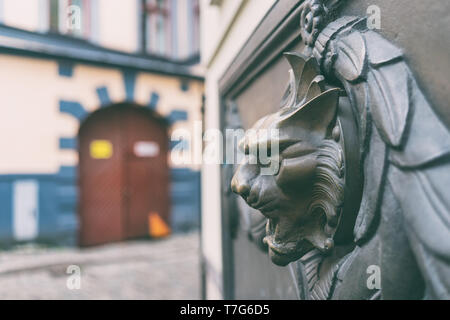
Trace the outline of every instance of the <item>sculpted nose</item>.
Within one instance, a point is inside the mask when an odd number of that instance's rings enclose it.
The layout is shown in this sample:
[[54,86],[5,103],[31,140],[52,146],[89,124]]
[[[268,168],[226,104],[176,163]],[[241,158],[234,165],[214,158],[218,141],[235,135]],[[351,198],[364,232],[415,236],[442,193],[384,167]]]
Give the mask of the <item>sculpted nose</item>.
[[238,169],[232,179],[231,184],[231,188],[233,192],[243,197],[246,202],[249,195],[252,188],[253,180],[258,176],[259,170],[258,166],[246,163],[240,165]]
[[244,198],[245,199],[247,198],[250,192],[250,186],[247,180],[243,181],[242,181],[235,176],[234,176],[231,183],[231,188],[234,193],[238,194]]

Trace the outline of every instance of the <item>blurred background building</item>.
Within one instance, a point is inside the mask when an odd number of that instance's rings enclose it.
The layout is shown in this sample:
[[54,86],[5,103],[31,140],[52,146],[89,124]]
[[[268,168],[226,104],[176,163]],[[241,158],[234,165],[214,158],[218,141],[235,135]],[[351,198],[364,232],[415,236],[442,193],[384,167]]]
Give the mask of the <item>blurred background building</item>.
[[148,235],[161,236],[169,232],[198,226],[200,206],[200,174],[198,165],[176,165],[170,161],[171,148],[177,145],[189,149],[191,141],[169,141],[173,129],[183,128],[191,132],[195,121],[201,120],[203,83],[199,60],[199,2],[193,0],[0,0],[0,7],[0,173],[0,239],[2,244],[27,241],[47,241],[59,243],[74,243],[77,238],[82,245],[91,245]]

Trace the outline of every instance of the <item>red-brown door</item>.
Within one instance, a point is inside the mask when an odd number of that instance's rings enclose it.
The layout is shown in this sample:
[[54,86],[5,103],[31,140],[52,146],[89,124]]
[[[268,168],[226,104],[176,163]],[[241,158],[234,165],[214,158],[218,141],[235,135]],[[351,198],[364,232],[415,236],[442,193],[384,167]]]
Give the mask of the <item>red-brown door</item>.
[[149,222],[151,217],[157,216],[157,220],[169,226],[169,173],[167,161],[168,143],[166,128],[160,121],[152,116],[149,110],[127,105],[120,105],[103,109],[90,116],[81,127],[79,136],[80,156],[80,244],[84,246],[94,245],[150,235],[150,227]]

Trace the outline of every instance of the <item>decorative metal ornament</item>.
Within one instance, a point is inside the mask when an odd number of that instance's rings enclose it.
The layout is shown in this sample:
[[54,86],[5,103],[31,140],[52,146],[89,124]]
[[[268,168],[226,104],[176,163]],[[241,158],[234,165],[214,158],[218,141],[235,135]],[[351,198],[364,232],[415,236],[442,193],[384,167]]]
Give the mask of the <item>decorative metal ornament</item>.
[[301,30],[301,35],[304,42],[307,46],[313,46],[316,39],[320,31],[320,28],[324,22],[325,10],[320,0],[315,0],[306,2],[301,14],[300,24]]
[[[267,219],[265,242],[273,262],[279,265],[299,264],[299,289],[303,297],[311,299],[379,299],[450,298],[450,198],[447,193],[450,183],[450,132],[436,115],[419,88],[400,50],[374,31],[367,28],[366,19],[357,17],[342,17],[330,22],[340,1],[309,0],[304,2],[301,17],[301,33],[305,46],[304,53],[285,53],[291,68],[289,88],[284,97],[280,110],[259,120],[254,129],[275,128],[280,131],[279,154],[280,169],[274,176],[262,176],[257,164],[244,163],[237,169],[232,181],[232,190],[241,196],[251,207],[260,211]],[[378,266],[381,271],[381,287],[372,287],[367,284],[369,266]],[[243,150],[248,142],[244,137]]]

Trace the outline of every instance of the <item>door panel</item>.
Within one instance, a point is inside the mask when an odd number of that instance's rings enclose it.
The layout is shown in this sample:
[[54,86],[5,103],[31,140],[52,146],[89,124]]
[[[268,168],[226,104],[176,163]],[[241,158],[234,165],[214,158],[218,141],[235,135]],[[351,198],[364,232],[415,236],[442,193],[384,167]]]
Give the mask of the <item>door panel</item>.
[[153,119],[147,110],[127,105],[119,105],[102,110],[92,115],[83,125],[80,131],[80,177],[81,199],[80,216],[81,222],[80,241],[81,245],[93,245],[149,235],[149,213],[156,212],[168,223],[169,202],[167,152],[168,139],[165,128],[158,120]]
[[35,239],[38,234],[38,197],[39,191],[38,182],[34,180],[23,180],[14,182],[13,189],[14,198],[13,201],[14,206],[13,225],[13,231],[15,240],[20,241],[27,241]]
[[[80,235],[81,245],[93,245],[122,240],[124,236],[122,217],[123,205],[122,197],[123,171],[123,165],[121,133],[120,112],[116,108],[104,113],[92,115],[83,126],[80,132],[80,176],[81,224]],[[112,154],[106,158],[97,157],[93,145],[100,141],[109,142],[112,146]]]
[[142,114],[136,113],[130,113],[125,116],[126,126],[126,158],[125,167],[127,191],[125,197],[127,212],[127,237],[137,237],[149,234],[149,217],[150,213],[157,213],[168,225],[168,206],[169,202],[167,152],[168,144],[166,131],[156,121],[150,120]]

